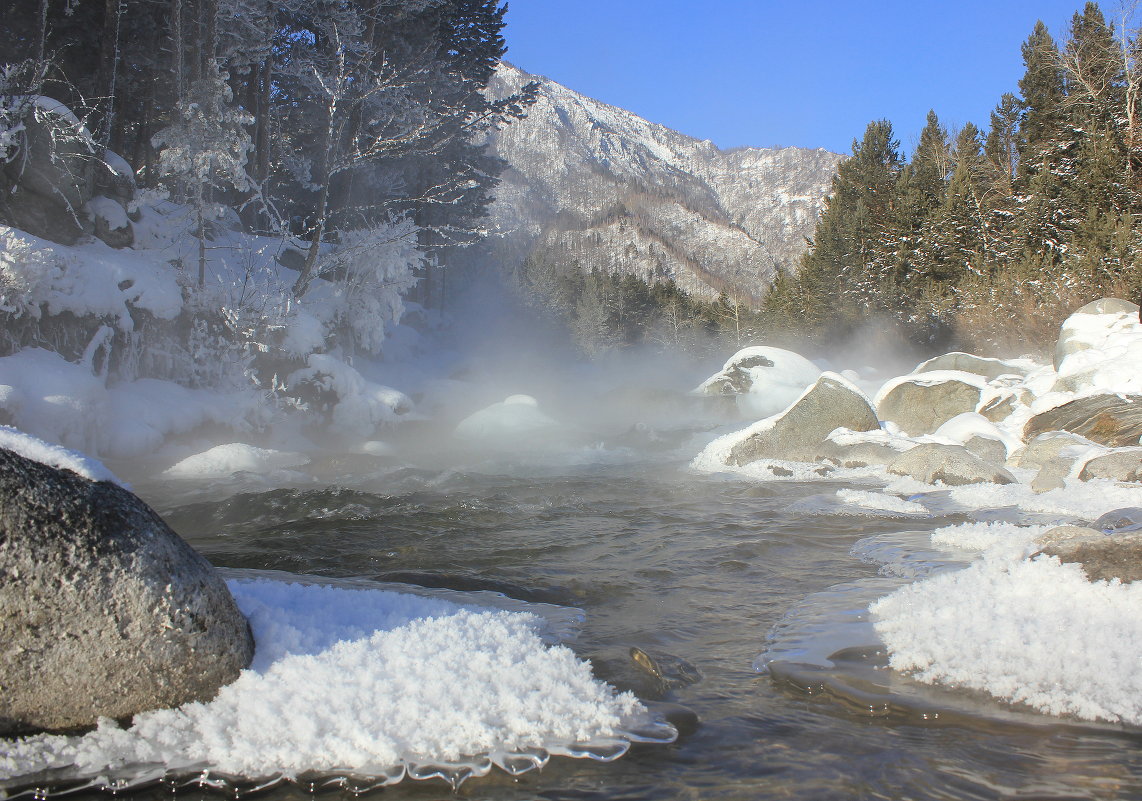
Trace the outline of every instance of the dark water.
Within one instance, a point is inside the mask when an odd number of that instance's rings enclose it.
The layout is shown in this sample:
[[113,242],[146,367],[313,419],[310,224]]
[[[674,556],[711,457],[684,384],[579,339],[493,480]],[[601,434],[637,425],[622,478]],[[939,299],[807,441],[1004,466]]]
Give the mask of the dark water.
[[[892,542],[957,520],[950,517],[920,521],[833,514],[815,500],[835,492],[839,484],[757,483],[691,474],[680,461],[667,460],[619,466],[582,466],[564,469],[509,466],[472,471],[407,469],[371,475],[350,470],[321,486],[259,490],[252,484],[177,494],[169,486],[138,487],[181,533],[218,565],[403,582],[465,590],[496,590],[520,599],[581,607],[589,617],[573,648],[605,679],[646,699],[671,702],[691,709],[701,721],[670,746],[638,745],[616,763],[554,758],[544,769],[513,778],[499,772],[469,781],[454,792],[442,782],[405,782],[379,792],[384,798],[562,799],[847,799],[1142,798],[1142,736],[1129,730],[1071,725],[1032,715],[1010,715],[989,699],[917,689],[880,667],[875,648],[835,656],[836,669],[780,666],[761,674],[752,667],[774,626],[788,638],[790,611],[811,634],[813,614],[851,616],[894,580],[878,578],[878,565],[853,556],[853,548],[871,536]],[[632,646],[656,659],[663,678],[651,675],[630,658]],[[292,784],[269,791],[266,797],[285,799],[310,795]],[[196,797],[204,791],[183,790],[179,797]]]

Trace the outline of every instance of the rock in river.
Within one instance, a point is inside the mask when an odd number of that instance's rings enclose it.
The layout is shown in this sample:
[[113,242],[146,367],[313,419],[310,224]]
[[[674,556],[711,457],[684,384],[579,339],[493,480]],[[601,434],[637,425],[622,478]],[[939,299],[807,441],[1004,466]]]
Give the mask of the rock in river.
[[220,686],[233,681],[252,658],[253,643],[248,624],[215,569],[165,524],[157,514],[126,489],[107,481],[92,481],[71,471],[52,467],[0,448],[0,659],[0,735],[91,726],[100,717],[125,718],[138,712],[212,698]]

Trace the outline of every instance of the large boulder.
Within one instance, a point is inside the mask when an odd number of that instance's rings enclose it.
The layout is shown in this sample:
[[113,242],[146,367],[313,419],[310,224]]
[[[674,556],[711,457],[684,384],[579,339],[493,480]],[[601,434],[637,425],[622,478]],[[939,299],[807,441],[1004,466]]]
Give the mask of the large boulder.
[[734,398],[742,415],[749,419],[761,419],[782,411],[800,396],[823,372],[810,361],[794,352],[769,346],[752,346],[740,350],[725,363],[722,369],[694,389],[695,394]]
[[730,449],[725,463],[732,465],[743,465],[765,458],[809,462],[814,461],[819,446],[835,429],[846,428],[852,431],[867,431],[879,429],[879,422],[868,398],[842,376],[827,371],[791,406],[780,414],[759,422],[747,430],[747,434]]
[[1091,459],[1084,464],[1079,474],[1079,478],[1084,481],[1100,478],[1124,482],[1137,482],[1142,480],[1142,448],[1126,448],[1109,452]]
[[1040,434],[1050,431],[1066,431],[1081,435],[1097,443],[1111,447],[1138,445],[1142,434],[1142,396],[1134,395],[1102,394],[1080,398],[1033,416],[1024,426],[1023,439],[1028,442]]
[[220,687],[234,680],[254,655],[250,628],[215,570],[136,496],[110,481],[94,481],[0,448],[0,668],[0,735],[91,727],[99,717],[124,718],[142,711],[212,698]]
[[1014,484],[1017,480],[1004,468],[985,461],[962,446],[930,443],[924,443],[901,454],[888,465],[888,472],[897,475],[908,476],[929,484],[941,483],[951,486],[988,482],[998,484]]
[[919,436],[932,433],[941,425],[957,415],[975,411],[980,401],[984,381],[981,377],[962,372],[941,371],[912,374],[891,382],[882,389],[876,404],[877,413],[880,419],[894,423],[909,436]]

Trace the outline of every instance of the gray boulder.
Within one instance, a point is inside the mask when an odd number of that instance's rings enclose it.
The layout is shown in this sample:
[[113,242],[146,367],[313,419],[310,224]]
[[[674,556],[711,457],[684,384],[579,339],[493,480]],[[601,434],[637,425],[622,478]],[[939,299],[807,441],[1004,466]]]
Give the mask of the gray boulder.
[[215,570],[137,497],[113,483],[92,481],[0,448],[0,627],[0,735],[91,727],[99,717],[126,718],[138,712],[212,698],[220,687],[234,680],[253,655],[250,628]]
[[887,465],[900,455],[901,450],[883,442],[866,441],[843,444],[827,438],[818,447],[815,454],[815,461],[825,462],[845,468],[856,468]]
[[770,426],[754,433],[735,445],[727,456],[727,464],[743,465],[765,458],[810,462],[815,460],[818,447],[833,430],[844,427],[856,432],[879,429],[879,422],[869,400],[840,376],[826,371],[800,400],[784,412],[768,421]]
[[1002,441],[977,435],[967,440],[964,444],[965,449],[990,464],[1001,465],[1005,463],[1008,455],[1006,447]]
[[8,171],[22,189],[53,200],[59,205],[79,215],[93,195],[93,181],[97,149],[89,133],[63,104],[42,98],[23,119],[26,146],[24,152],[8,166]]
[[1033,491],[1039,493],[1065,487],[1065,479],[1070,475],[1078,457],[1066,451],[1069,448],[1080,451],[1097,446],[1086,438],[1064,431],[1049,431],[1036,436],[1029,444],[1012,455],[1010,460],[1015,466],[1027,469],[1037,469],[1037,473],[1030,484]]
[[1024,426],[1023,441],[1030,441],[1042,433],[1050,431],[1066,431],[1081,435],[1097,443],[1110,447],[1138,445],[1142,434],[1142,396],[1134,395],[1121,396],[1107,394],[1080,398],[1033,416]]
[[880,401],[877,407],[877,413],[880,418],[894,423],[910,437],[933,433],[943,423],[960,414],[975,411],[981,397],[981,389],[974,384],[937,374],[919,373],[894,386]]
[[1017,480],[1004,468],[987,462],[961,446],[929,443],[925,443],[905,452],[892,461],[887,468],[890,473],[914,478],[930,485],[939,482],[951,486],[988,482],[998,484],[1013,484]]
[[982,357],[963,352],[951,352],[933,358],[919,365],[913,372],[918,373],[934,371],[961,371],[981,376],[991,380],[1003,375],[1026,375],[1026,369],[998,359]]
[[[1136,316],[1140,308],[1135,304],[1128,301],[1116,298],[1104,298],[1088,303],[1072,314],[1094,315],[1099,314],[1127,314]],[[1061,325],[1059,338],[1057,342],[1053,361],[1055,369],[1058,370],[1063,360],[1070,354],[1088,349],[1090,345],[1076,338],[1074,330],[1068,325],[1070,318]]]
[[1091,581],[1118,579],[1124,583],[1129,583],[1142,578],[1142,532],[1130,532],[1109,534],[1077,527],[1059,527],[1067,530],[1051,529],[1040,540],[1046,540],[1039,553],[1059,558],[1060,562],[1081,564],[1083,571]]
[[1124,482],[1137,482],[1142,479],[1142,448],[1130,448],[1110,452],[1091,459],[1085,463],[1079,474],[1079,479],[1085,481],[1100,478]]

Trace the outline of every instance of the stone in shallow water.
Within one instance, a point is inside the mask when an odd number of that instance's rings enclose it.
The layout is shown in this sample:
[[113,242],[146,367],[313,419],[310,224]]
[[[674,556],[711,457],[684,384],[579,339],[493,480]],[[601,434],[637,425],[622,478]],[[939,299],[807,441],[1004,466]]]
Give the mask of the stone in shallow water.
[[253,642],[247,623],[215,569],[133,494],[110,482],[95,482],[0,448],[0,614],[0,736],[38,730],[62,730],[94,725],[98,717],[125,718],[138,712],[212,698],[221,686],[234,680],[253,655]]

